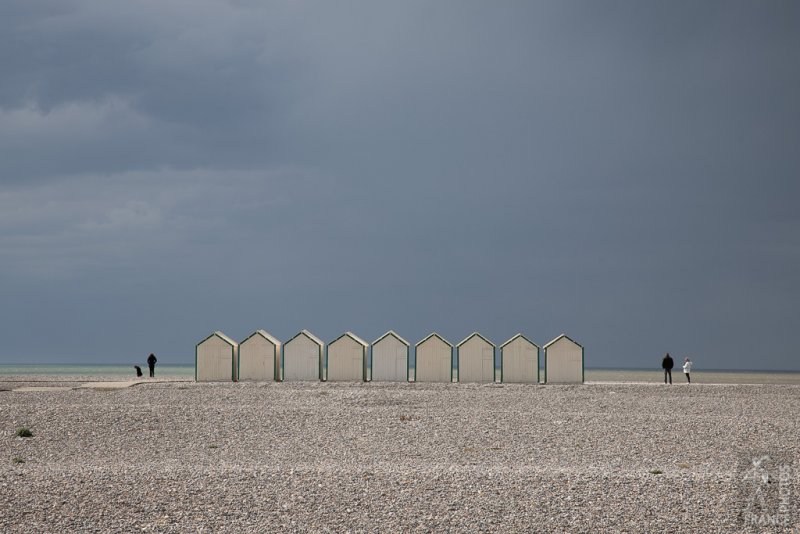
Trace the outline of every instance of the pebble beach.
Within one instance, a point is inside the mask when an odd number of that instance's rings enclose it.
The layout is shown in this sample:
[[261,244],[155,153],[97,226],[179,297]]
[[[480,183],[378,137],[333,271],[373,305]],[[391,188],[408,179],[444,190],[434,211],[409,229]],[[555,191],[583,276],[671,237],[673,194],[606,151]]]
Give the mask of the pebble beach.
[[[797,532],[800,527],[796,504],[800,495],[796,466],[800,456],[800,385],[658,384],[595,383],[582,385],[323,383],[197,383],[187,380],[157,379],[126,388],[78,388],[81,377],[7,377],[0,385],[0,532],[481,532]],[[764,527],[746,524],[743,515],[752,493],[744,477],[749,458],[765,453],[793,465],[791,523]],[[31,430],[31,438],[15,435],[22,426]],[[28,385],[38,390],[12,391]]]

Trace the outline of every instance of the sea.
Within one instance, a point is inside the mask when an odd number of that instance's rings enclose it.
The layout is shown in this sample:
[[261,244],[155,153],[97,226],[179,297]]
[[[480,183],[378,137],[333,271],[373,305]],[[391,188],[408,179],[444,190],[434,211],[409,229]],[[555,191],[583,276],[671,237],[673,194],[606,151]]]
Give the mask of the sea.
[[[107,365],[85,364],[0,364],[0,376],[17,375],[73,376],[94,376],[130,378],[135,378],[136,374],[133,365]],[[194,365],[156,364],[156,377],[194,378]],[[148,376],[148,369],[146,364],[139,365],[144,375]]]
[[[85,376],[135,378],[135,371],[132,365],[55,364],[0,364],[0,381],[5,376],[37,375],[52,376]],[[723,370],[696,370],[691,373],[692,383],[731,384],[789,384],[800,385],[800,372],[792,371]],[[659,369],[624,369],[586,368],[584,377],[586,382],[633,383],[663,383],[663,371]],[[161,378],[194,379],[194,365],[158,364],[156,368],[156,376]],[[682,372],[677,368],[673,373],[673,382],[677,384],[687,382]],[[148,373],[146,365],[141,365],[143,371],[146,377]]]

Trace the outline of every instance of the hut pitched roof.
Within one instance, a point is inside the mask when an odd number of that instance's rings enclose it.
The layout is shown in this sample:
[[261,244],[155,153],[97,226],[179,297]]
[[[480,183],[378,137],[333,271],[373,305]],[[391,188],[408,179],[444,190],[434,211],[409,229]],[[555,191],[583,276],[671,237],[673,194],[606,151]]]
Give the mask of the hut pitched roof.
[[502,348],[514,341],[518,338],[522,338],[523,339],[538,349],[539,347],[536,343],[531,340],[521,333],[518,333],[508,340],[501,345],[500,348]]
[[451,343],[435,332],[433,332],[420,341],[416,344],[417,347],[428,341],[430,339],[434,337],[437,338],[445,343],[452,348],[453,347],[452,343]]
[[313,341],[321,347],[324,346],[324,342],[320,339],[307,330],[303,329],[294,336],[287,341],[286,344],[290,343],[294,339],[302,335],[308,338]]
[[474,332],[468,336],[460,342],[458,343],[457,347],[459,347],[468,341],[472,338],[477,336],[479,338],[493,347],[495,347],[495,344],[479,333],[478,332]]
[[405,345],[410,346],[409,342],[407,341],[392,330],[390,330],[373,342],[373,346],[384,339],[391,336],[395,338]]
[[220,331],[216,331],[198,343],[198,346],[213,337],[218,337],[233,347],[238,347],[238,343],[231,338]]
[[278,347],[281,345],[281,342],[276,338],[264,330],[262,329],[258,329],[249,336],[242,341],[242,343],[257,335],[262,337],[267,340],[275,346]]
[[348,331],[338,337],[329,343],[330,345],[345,337],[349,337],[366,348],[370,345],[365,341],[351,332]]
[[578,346],[582,348],[584,347],[579,343],[569,337],[565,334],[562,333],[562,334],[557,337],[545,345],[543,348],[546,349],[550,346],[554,344],[562,339],[566,339]]

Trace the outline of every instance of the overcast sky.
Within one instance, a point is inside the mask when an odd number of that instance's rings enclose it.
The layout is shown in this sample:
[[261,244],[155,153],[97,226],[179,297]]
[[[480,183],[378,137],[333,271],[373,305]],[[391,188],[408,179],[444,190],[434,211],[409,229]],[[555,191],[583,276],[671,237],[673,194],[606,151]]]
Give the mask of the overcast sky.
[[4,0],[0,13],[0,363],[137,363],[154,351],[163,363],[194,363],[194,344],[218,328],[239,341],[260,327],[285,340],[305,327],[328,342],[348,329],[370,341],[392,328],[413,343],[435,330],[455,344],[476,329],[499,345],[519,331],[542,345],[563,332],[585,346],[587,367],[658,367],[663,353],[693,357],[696,368],[800,369],[797,340],[800,324],[800,5],[796,1],[544,2],[425,1],[379,2],[143,1],[137,2]]

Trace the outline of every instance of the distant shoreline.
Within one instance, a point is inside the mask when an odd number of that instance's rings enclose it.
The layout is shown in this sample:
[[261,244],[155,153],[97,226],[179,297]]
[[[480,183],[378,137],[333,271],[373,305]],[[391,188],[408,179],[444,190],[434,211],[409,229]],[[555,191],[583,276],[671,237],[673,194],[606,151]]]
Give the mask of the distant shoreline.
[[[775,373],[779,374],[786,373],[796,373],[800,374],[800,369],[796,370],[751,369],[730,369],[708,368],[704,368],[702,369],[698,369],[692,372],[734,373]],[[644,371],[649,372],[655,370],[660,372],[662,370],[658,365],[653,367],[633,367],[629,368],[611,367],[586,367],[586,371]],[[680,366],[676,366],[673,370],[673,373],[681,371]]]
[[[131,362],[133,363],[111,363],[107,364],[89,363],[0,363],[0,374],[4,374],[4,369],[9,368],[75,368],[79,367],[92,368],[107,368],[132,369],[135,364],[146,368],[146,363]],[[694,373],[751,373],[774,374],[800,374],[800,369],[795,370],[779,369],[748,369],[696,368]],[[586,372],[662,372],[658,365],[651,367],[585,367]],[[156,368],[187,368],[194,369],[194,362],[186,363],[158,363]],[[673,368],[673,373],[681,372],[680,365]]]
[[[56,382],[68,380],[77,381],[135,379],[133,364],[82,365],[78,364],[26,364],[20,365],[0,364],[0,382],[38,381],[49,381]],[[709,384],[777,384],[800,385],[800,371],[736,370],[703,370],[692,371],[692,385]],[[663,384],[663,372],[659,369],[631,369],[587,368],[585,372],[585,382],[590,383],[640,383]],[[156,368],[156,378],[185,380],[194,381],[194,365],[158,364]],[[674,385],[685,384],[686,380],[679,367],[673,370],[673,381]],[[146,375],[146,365],[141,365]]]

